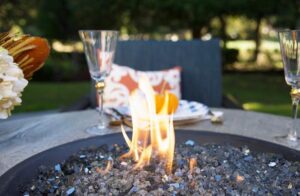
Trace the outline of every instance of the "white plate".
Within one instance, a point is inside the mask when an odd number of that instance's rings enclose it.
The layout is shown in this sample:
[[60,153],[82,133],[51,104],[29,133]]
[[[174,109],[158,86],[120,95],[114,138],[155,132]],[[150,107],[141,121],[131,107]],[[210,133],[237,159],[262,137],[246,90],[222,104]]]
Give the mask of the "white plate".
[[[173,120],[175,121],[179,121],[193,119],[205,119],[207,116],[209,110],[207,106],[201,103],[193,101],[181,100],[180,99],[179,105],[176,111],[173,116]],[[120,113],[125,114],[130,116],[130,112],[128,107],[118,107],[120,108],[116,108]]]
[[175,121],[192,119],[197,118],[204,118],[207,114],[209,110],[207,106],[201,103],[193,101],[181,100],[180,99],[179,106],[174,114],[173,119]]

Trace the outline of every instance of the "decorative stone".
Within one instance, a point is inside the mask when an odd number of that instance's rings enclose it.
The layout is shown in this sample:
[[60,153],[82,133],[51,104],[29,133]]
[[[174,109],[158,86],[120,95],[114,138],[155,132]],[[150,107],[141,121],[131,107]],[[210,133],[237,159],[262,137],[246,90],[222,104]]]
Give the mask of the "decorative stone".
[[248,161],[248,162],[253,160],[253,157],[251,156],[247,156],[243,159],[246,161]]
[[73,195],[71,194],[75,193],[75,189],[76,188],[72,187],[68,189],[66,193],[68,195]]
[[[200,145],[195,142],[192,148],[184,143],[176,145],[175,152],[173,170],[171,174],[167,173],[164,162],[158,160],[158,157],[153,157],[148,166],[134,169],[136,162],[130,159],[120,159],[119,157],[128,151],[128,146],[114,145],[111,152],[101,147],[97,148],[82,150],[75,155],[59,164],[63,172],[58,172],[53,168],[41,167],[37,176],[27,185],[21,186],[26,188],[19,193],[23,196],[26,192],[32,195],[68,195],[67,190],[70,195],[87,195],[91,196],[102,195],[137,195],[141,194],[150,195],[205,195],[209,194],[214,195],[271,195],[269,194],[278,195],[282,194],[289,195],[297,195],[298,190],[297,186],[300,182],[300,175],[298,171],[300,167],[300,163],[285,160],[281,155],[262,153],[254,153],[246,155],[242,149],[227,145]],[[197,159],[197,164],[191,172],[189,162],[192,157]],[[276,160],[276,167],[270,168],[269,164],[271,160]],[[105,170],[109,159],[112,167],[107,170]],[[77,172],[70,173],[64,172],[72,169]],[[86,158],[80,160],[80,155],[86,155]],[[100,153],[105,158],[99,159]],[[36,187],[33,191],[30,187]]]
[[252,192],[257,193],[258,191],[258,189],[255,185],[252,189]]
[[247,156],[248,154],[249,156],[250,150],[247,148],[243,148],[242,153],[243,151],[243,154]]
[[271,162],[267,165],[270,167],[272,167],[276,166],[276,162]]
[[185,145],[192,146],[194,146],[195,142],[192,140],[187,140],[185,143]]
[[219,175],[217,175],[214,177],[217,182],[218,182],[223,178]]
[[56,164],[55,167],[55,171],[60,172],[61,172],[61,165],[60,164]]
[[173,183],[169,185],[172,186],[176,189],[179,189],[180,186],[179,183]]

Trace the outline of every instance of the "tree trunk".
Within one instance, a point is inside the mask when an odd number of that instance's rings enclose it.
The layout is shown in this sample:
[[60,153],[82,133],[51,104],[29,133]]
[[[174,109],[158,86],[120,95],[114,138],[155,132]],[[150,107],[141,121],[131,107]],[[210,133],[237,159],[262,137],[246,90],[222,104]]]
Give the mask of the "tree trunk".
[[221,26],[220,32],[222,34],[220,35],[223,42],[223,49],[226,49],[227,47],[227,37],[226,30],[227,24],[224,16],[222,14],[220,17],[219,15],[219,18]]
[[256,20],[255,36],[255,48],[253,58],[254,61],[256,61],[260,50],[261,38],[260,33],[260,29],[262,18],[263,17],[257,17]]
[[193,39],[200,39],[201,37],[201,28],[197,26],[194,26],[192,29],[192,33]]

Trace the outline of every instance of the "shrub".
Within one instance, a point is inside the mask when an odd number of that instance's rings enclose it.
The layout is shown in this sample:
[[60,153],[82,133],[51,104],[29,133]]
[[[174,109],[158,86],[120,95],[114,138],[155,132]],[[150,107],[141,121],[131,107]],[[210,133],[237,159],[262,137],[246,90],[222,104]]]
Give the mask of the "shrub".
[[82,53],[64,53],[52,52],[44,65],[44,66],[34,77],[35,82],[36,81],[65,81],[84,80],[88,79],[88,74],[86,64],[84,57]]

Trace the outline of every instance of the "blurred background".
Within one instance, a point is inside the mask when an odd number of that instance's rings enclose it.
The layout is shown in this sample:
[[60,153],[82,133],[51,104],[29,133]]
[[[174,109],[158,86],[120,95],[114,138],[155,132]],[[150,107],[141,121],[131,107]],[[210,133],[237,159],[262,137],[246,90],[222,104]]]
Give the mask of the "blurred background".
[[46,37],[51,45],[52,50],[50,56],[42,69],[36,74],[23,94],[23,104],[15,109],[14,113],[23,112],[60,109],[75,102],[82,96],[88,93],[90,89],[88,71],[83,53],[83,48],[78,35],[78,29],[114,29],[120,31],[122,40],[136,39],[173,40],[171,41],[199,39],[206,40],[216,37],[221,38],[223,75],[223,93],[241,105],[244,109],[283,115],[290,115],[290,106],[289,89],[284,80],[282,65],[276,29],[283,28],[289,28],[296,29],[300,24],[299,18],[300,14],[300,1],[296,0],[263,0],[220,0],[216,1],[208,0],[93,0],[87,1],[83,0],[0,0],[0,31],[10,31],[26,33]]

